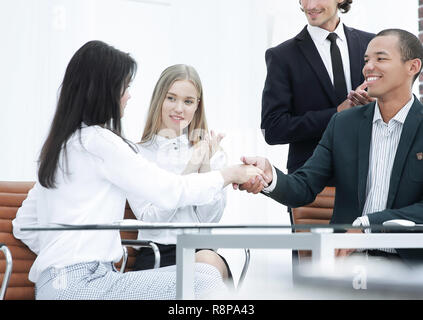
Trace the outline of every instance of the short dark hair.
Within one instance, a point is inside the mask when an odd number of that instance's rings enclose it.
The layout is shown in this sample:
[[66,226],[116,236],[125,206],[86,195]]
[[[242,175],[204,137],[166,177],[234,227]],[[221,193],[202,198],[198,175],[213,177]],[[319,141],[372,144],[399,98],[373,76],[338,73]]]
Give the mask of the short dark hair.
[[[351,5],[353,1],[354,0],[344,0],[343,2],[338,4],[338,8],[341,12],[342,13],[346,13],[351,9]],[[299,0],[300,6],[301,4],[301,0]]]
[[[415,59],[420,59],[423,66],[423,47],[421,41],[413,34],[405,30],[399,29],[386,29],[379,32],[375,37],[384,36],[394,35],[398,37],[399,48],[400,50],[401,58],[404,62]],[[421,67],[419,72],[414,76],[413,83],[417,79],[423,67]]]
[[344,0],[342,3],[338,4],[338,8],[341,12],[342,13],[346,13],[351,9],[351,5],[353,1],[354,0]]
[[56,110],[49,133],[40,153],[38,176],[40,184],[47,188],[55,188],[56,169],[58,168],[59,157],[62,149],[66,158],[66,143],[72,134],[82,127],[82,122],[89,126],[96,125],[102,126],[121,136],[121,119],[120,103],[123,93],[135,75],[137,67],[135,60],[127,53],[122,52],[103,42],[95,40],[86,43],[72,57],[67,67],[61,87]]

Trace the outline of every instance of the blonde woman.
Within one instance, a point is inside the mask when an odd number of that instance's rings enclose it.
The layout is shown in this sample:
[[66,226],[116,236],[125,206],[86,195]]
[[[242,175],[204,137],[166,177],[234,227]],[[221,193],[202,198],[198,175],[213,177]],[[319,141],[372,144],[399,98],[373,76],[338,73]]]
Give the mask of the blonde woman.
[[[225,154],[219,145],[223,135],[209,132],[205,115],[202,85],[198,74],[192,66],[179,64],[169,67],[163,71],[154,89],[141,142],[137,144],[140,155],[155,163],[160,167],[177,174],[184,175],[192,173],[201,173],[220,169],[225,166],[226,160]],[[182,206],[167,210],[161,208],[144,199],[128,197],[128,201],[134,213],[138,219],[148,222],[218,222],[223,214],[226,202],[225,190],[222,190],[213,200],[207,204],[199,206]],[[176,230],[144,230],[138,234],[138,238],[152,240],[158,244],[161,254],[161,266],[175,265],[176,259]],[[212,250],[199,250],[196,254],[196,261],[218,265],[224,279],[231,278],[230,270],[224,258]],[[153,252],[147,248],[141,248],[136,259],[135,270],[151,269],[154,264]]]

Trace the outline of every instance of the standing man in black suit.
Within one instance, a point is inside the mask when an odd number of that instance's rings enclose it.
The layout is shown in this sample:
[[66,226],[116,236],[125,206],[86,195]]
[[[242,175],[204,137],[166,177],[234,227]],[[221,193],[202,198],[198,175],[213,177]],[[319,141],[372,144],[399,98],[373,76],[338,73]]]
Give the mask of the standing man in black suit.
[[262,117],[261,126],[266,142],[271,145],[289,143],[289,150],[287,167],[290,174],[301,167],[312,154],[333,114],[357,105],[363,105],[372,101],[365,90],[366,83],[361,72],[364,60],[364,55],[367,45],[374,35],[345,26],[340,20],[337,12],[347,13],[350,9],[352,0],[299,0],[301,9],[305,14],[309,24],[295,37],[267,50],[265,55],[267,67],[267,76],[262,98]]

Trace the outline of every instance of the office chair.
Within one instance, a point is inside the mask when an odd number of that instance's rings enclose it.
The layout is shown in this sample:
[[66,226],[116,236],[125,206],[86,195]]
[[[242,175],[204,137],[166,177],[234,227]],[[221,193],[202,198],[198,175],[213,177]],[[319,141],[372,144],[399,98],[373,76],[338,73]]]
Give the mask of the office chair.
[[18,209],[27,196],[28,191],[33,187],[34,182],[0,181],[0,236],[1,250],[4,254],[0,254],[0,281],[2,284],[0,299],[13,300],[29,300],[35,298],[34,284],[28,278],[28,274],[36,256],[25,244],[13,236],[13,230],[12,221],[15,217]]
[[[315,200],[311,203],[305,206],[296,208],[292,208],[292,218],[294,225],[303,224],[329,224],[333,213],[334,202],[335,198],[335,187],[325,187],[322,192],[317,195]],[[307,250],[298,250],[298,256],[299,260],[309,259],[311,256],[311,251]],[[298,230],[298,229],[294,232],[306,232],[310,230]]]

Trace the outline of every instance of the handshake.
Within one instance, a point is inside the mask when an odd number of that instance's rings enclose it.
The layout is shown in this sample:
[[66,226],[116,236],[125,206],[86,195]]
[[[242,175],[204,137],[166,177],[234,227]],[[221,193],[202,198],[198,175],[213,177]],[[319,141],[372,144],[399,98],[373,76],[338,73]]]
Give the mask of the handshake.
[[[245,190],[250,193],[259,193],[263,188],[268,186],[273,181],[273,172],[272,167],[268,159],[260,157],[242,157],[241,160],[243,164],[234,165],[223,168],[220,171],[224,179],[224,187],[231,183],[234,189]],[[211,170],[210,165],[210,160],[217,151],[221,150],[220,145],[221,140],[224,138],[225,134],[216,134],[213,130],[209,134],[203,134],[204,139],[195,144],[193,155],[187,165],[182,174],[199,173],[203,173]]]
[[241,160],[243,164],[231,166],[221,170],[223,176],[225,180],[225,185],[232,183],[233,189],[245,190],[250,193],[257,194],[270,184],[273,179],[273,173],[272,166],[268,159],[260,157],[242,157]]

